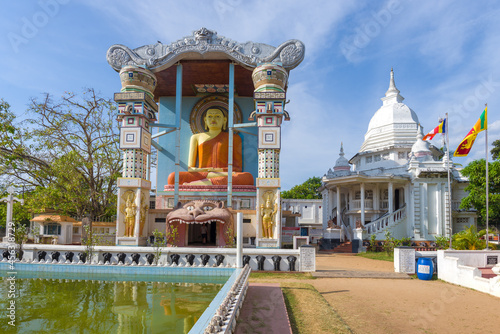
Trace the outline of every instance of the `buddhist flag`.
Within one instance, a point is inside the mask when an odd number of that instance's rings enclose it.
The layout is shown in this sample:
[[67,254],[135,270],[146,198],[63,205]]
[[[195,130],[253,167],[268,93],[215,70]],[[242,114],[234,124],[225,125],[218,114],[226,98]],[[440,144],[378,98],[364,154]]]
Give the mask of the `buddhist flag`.
[[459,157],[462,156],[467,156],[470,151],[478,133],[484,130],[487,130],[487,107],[485,107],[484,111],[474,126],[469,132],[459,145],[457,149],[455,150],[454,155]]
[[446,133],[446,119],[444,119],[439,125],[426,135],[423,138],[423,140],[432,140],[436,134],[441,133]]

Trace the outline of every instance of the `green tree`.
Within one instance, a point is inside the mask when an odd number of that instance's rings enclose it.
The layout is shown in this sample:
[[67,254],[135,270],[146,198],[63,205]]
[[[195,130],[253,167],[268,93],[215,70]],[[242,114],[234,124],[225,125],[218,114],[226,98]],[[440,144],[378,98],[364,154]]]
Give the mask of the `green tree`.
[[10,146],[14,140],[13,136],[14,137],[16,133],[16,130],[12,123],[16,116],[10,111],[10,105],[6,102],[4,100],[0,100],[0,150],[2,150],[5,146],[9,145]]
[[322,195],[318,191],[322,184],[320,177],[312,177],[308,179],[308,180],[301,184],[293,187],[290,190],[281,192],[281,197],[285,199],[321,199]]
[[114,113],[115,109],[114,102],[99,96],[93,89],[88,89],[80,96],[68,92],[57,102],[47,93],[41,100],[32,99],[27,112],[33,118],[14,124],[15,118],[4,102],[1,111],[2,119],[7,119],[10,125],[0,127],[0,140],[3,145],[0,149],[0,181],[3,185],[12,184],[25,184],[29,189],[26,206],[35,212],[44,208],[52,208],[62,213],[80,217],[88,213],[93,221],[114,214],[116,210],[116,181],[121,169],[121,159],[118,146],[118,136]]
[[[478,225],[485,226],[486,222],[486,167],[484,158],[470,162],[462,171],[462,174],[469,178],[469,184],[465,189],[468,193],[468,195],[462,199],[460,208],[465,209],[476,208],[478,215]],[[489,223],[498,226],[500,222],[500,160],[496,160],[496,161],[489,163]]]
[[499,159],[500,155],[500,140],[495,140],[493,143],[494,148],[490,151],[492,155],[493,160],[495,160]]

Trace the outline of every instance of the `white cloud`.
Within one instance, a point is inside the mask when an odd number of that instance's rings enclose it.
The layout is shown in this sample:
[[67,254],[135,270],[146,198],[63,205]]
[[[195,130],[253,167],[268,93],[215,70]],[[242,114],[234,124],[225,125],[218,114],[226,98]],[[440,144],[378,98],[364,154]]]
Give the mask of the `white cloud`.
[[275,46],[289,39],[299,39],[306,44],[308,58],[314,58],[317,51],[324,46],[329,46],[334,37],[336,32],[335,28],[347,14],[357,8],[354,1],[337,2],[333,1],[323,1],[307,4],[302,1],[278,1],[262,0],[249,2],[241,0],[216,0],[200,2],[196,1],[159,3],[153,0],[146,0],[139,2],[121,2],[118,8],[115,2],[90,1],[89,5],[93,6],[113,17],[115,22],[119,22],[123,32],[131,35],[136,39],[140,38],[144,44],[155,43],[157,38],[166,44],[188,35],[193,31],[203,27],[215,30],[222,35],[240,42],[252,41],[270,44]]
[[[489,108],[490,129],[488,134],[490,142],[499,138],[500,80],[500,28],[500,6],[494,2],[452,1],[429,2],[388,0],[384,2],[334,1],[215,0],[201,1],[107,1],[88,0],[71,2],[16,56],[8,49],[0,55],[4,68],[0,78],[0,90],[6,100],[27,102],[29,97],[49,90],[59,96],[66,90],[91,85],[106,90],[107,95],[119,89],[119,79],[105,61],[106,44],[124,44],[132,48],[161,41],[168,44],[202,27],[206,27],[238,42],[253,41],[276,46],[290,39],[300,39],[306,44],[306,57],[301,65],[291,73],[288,95],[292,102],[287,106],[293,121],[283,123],[283,137],[281,171],[285,189],[314,175],[321,176],[334,164],[342,141],[348,159],[359,150],[370,119],[380,105],[380,99],[387,88],[389,68],[394,65],[397,85],[409,106],[416,112],[426,132],[435,127],[438,118],[448,112],[450,117],[450,145],[453,150],[477,120],[487,101]],[[377,21],[381,28],[357,54],[354,63],[343,56],[340,43],[355,37],[359,30],[367,29]],[[6,32],[19,28],[20,18],[33,12],[20,10],[13,2],[4,6],[7,16],[0,25]],[[484,156],[484,139],[480,134],[469,157],[453,160],[463,163]],[[392,3],[399,3],[401,11],[391,16],[386,25],[375,18]]]

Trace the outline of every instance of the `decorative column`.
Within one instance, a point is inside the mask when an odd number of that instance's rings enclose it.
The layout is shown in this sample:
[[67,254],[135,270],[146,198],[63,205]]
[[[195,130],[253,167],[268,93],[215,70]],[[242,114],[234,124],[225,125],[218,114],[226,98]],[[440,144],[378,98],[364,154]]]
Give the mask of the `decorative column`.
[[322,195],[324,212],[328,213],[329,214],[324,214],[322,220],[322,225],[324,231],[328,228],[328,221],[330,218],[330,214],[332,205],[330,203],[330,194],[331,190],[329,189],[325,189],[322,191]]
[[[360,186],[360,200],[361,206],[360,204],[361,218],[361,224],[365,225],[365,187],[364,183],[361,183]],[[356,227],[356,226],[357,225],[353,226]]]
[[258,128],[258,176],[256,180],[257,193],[256,210],[258,222],[257,237],[257,248],[279,248],[281,243],[281,207],[279,167],[279,156],[281,144],[281,125],[283,118],[289,121],[289,115],[284,109],[286,94],[285,90],[287,85],[288,73],[279,63],[264,63],[256,67],[253,72],[252,77],[254,84],[254,97],[256,109],[251,118],[256,117]]
[[394,183],[390,182],[388,184],[388,208],[389,214],[392,214],[394,210],[394,195],[393,184]]
[[158,107],[153,98],[153,93],[157,82],[154,74],[146,68],[134,66],[124,66],[120,72],[122,88],[120,93],[115,93],[114,98],[118,105],[118,119],[120,130],[120,148],[123,152],[123,170],[122,177],[118,179],[116,245],[128,245],[135,246],[146,245],[148,231],[146,227],[147,223],[151,184],[149,180],[147,163],[151,152],[151,141],[150,124],[157,120]]
[[24,202],[24,199],[18,199],[17,197],[13,196],[14,194],[14,188],[10,185],[7,189],[7,193],[8,193],[7,197],[0,199],[0,202],[5,202],[7,203],[6,212],[6,222],[7,232],[11,226],[8,224],[12,223],[13,211],[13,206],[15,201],[20,202],[23,206]]
[[336,189],[336,199],[337,203],[336,208],[337,220],[336,224],[337,226],[341,226],[342,225],[341,212],[341,196],[340,192],[341,190],[340,186],[337,186]]

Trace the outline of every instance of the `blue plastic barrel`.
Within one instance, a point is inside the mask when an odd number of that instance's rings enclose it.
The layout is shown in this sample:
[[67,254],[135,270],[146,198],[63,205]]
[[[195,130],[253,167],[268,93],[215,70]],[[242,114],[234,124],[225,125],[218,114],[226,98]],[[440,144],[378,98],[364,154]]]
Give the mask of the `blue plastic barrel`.
[[433,267],[433,263],[431,258],[425,258],[423,257],[418,259],[417,264],[417,277],[421,280],[431,280],[433,276],[434,269]]

